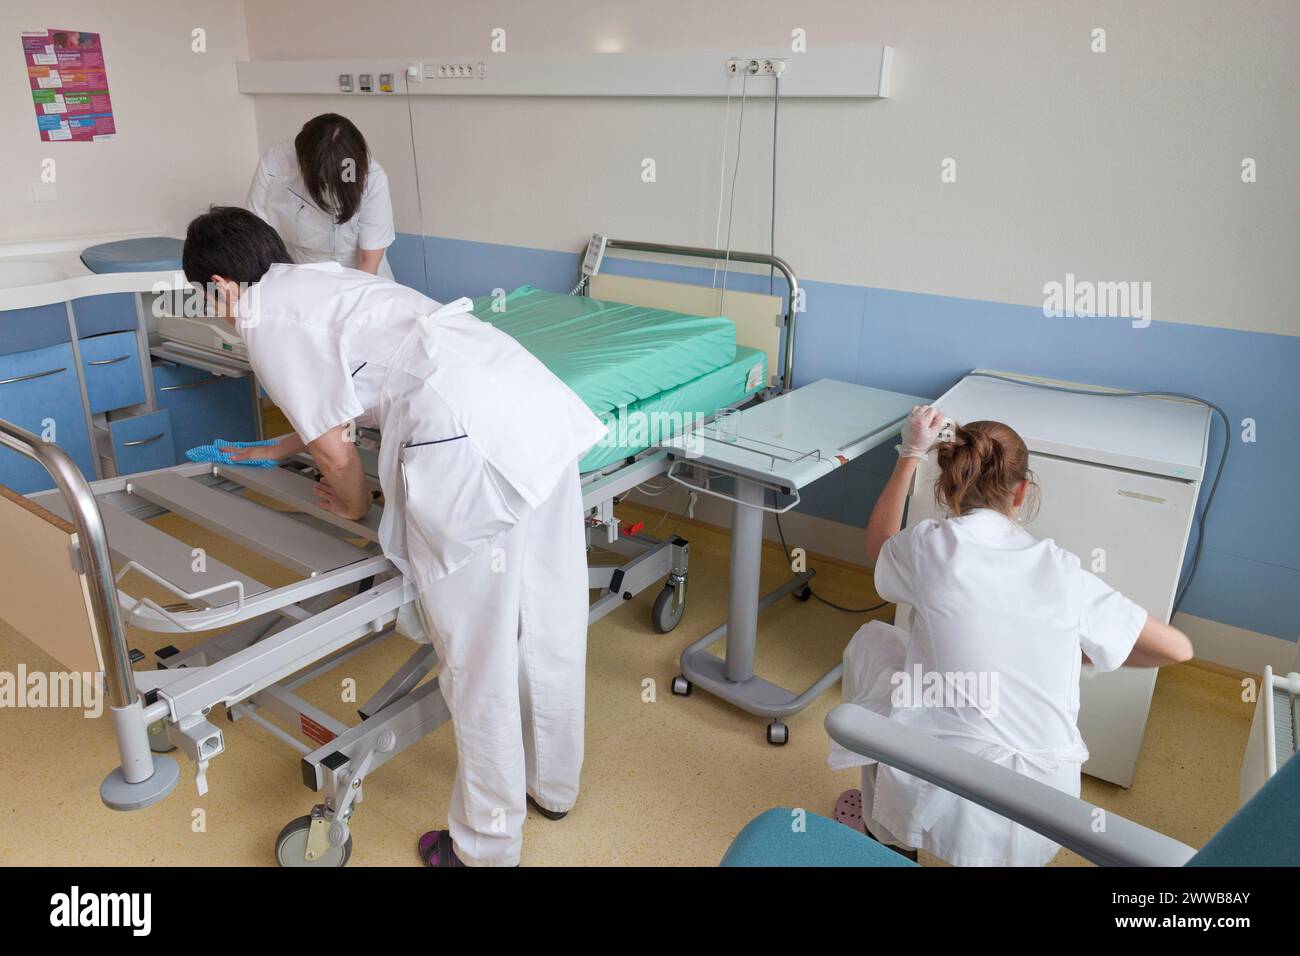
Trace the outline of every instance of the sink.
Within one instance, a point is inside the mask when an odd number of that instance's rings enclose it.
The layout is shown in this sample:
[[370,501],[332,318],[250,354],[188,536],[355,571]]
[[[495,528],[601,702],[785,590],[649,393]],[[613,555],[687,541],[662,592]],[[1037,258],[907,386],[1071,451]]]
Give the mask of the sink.
[[68,278],[67,273],[61,269],[42,262],[0,262],[0,289],[12,288],[50,283]]

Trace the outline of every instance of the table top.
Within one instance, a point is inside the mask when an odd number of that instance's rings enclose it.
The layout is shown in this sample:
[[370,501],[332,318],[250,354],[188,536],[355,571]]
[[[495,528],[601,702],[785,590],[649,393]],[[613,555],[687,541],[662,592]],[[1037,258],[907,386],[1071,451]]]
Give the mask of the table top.
[[930,399],[825,378],[737,412],[736,441],[720,440],[711,425],[661,443],[674,459],[695,461],[723,472],[775,484],[794,492],[898,435],[901,423],[914,405],[928,403]]

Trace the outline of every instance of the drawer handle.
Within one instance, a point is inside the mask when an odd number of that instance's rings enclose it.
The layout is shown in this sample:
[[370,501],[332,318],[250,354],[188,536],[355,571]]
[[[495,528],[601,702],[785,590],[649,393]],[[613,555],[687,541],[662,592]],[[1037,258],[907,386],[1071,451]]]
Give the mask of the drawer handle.
[[125,442],[121,443],[123,448],[136,447],[151,443],[164,437],[165,432],[147,438]]
[[2,380],[0,380],[0,385],[4,385],[22,382],[54,375],[66,371],[66,367],[63,367]]
[[123,355],[115,358],[98,360],[92,360],[87,362],[87,366],[103,366],[115,364],[124,361],[130,357],[129,355]]
[[214,375],[211,378],[190,383],[167,386],[162,386],[159,391],[164,392],[176,390],[189,389],[212,384],[221,381],[223,377]]

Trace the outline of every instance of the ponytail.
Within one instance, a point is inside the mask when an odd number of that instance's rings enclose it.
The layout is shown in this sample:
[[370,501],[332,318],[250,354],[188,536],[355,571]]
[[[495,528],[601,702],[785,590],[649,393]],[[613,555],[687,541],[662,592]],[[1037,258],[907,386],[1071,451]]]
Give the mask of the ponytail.
[[955,427],[953,440],[936,445],[940,475],[935,484],[935,501],[953,516],[964,515],[975,509],[986,508],[1009,514],[1012,510],[1016,487],[1028,477],[1036,492],[1037,486],[1028,467],[1028,450],[1020,436],[1008,426],[998,422],[978,421]]

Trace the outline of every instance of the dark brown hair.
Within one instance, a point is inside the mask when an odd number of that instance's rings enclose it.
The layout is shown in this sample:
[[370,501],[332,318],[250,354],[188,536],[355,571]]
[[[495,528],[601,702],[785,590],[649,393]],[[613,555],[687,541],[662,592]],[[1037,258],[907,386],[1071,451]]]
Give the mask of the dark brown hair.
[[188,226],[182,252],[182,267],[188,282],[204,287],[214,274],[241,284],[251,284],[261,280],[272,264],[291,263],[292,259],[277,231],[253,213],[243,208],[211,206],[209,211],[195,218]]
[[[370,157],[366,141],[355,125],[345,117],[331,112],[314,117],[304,125],[294,140],[298,164],[309,194],[321,210],[334,214],[336,223],[341,224],[351,220],[359,210],[366,182]],[[351,175],[344,176],[345,164],[351,160]]]
[[1003,423],[990,421],[977,421],[954,427],[954,440],[936,445],[940,475],[934,485],[936,502],[954,516],[963,515],[983,507],[1010,514],[1017,484],[1028,477],[1035,492],[1038,486],[1028,466],[1029,454],[1025,443],[1015,431]]

